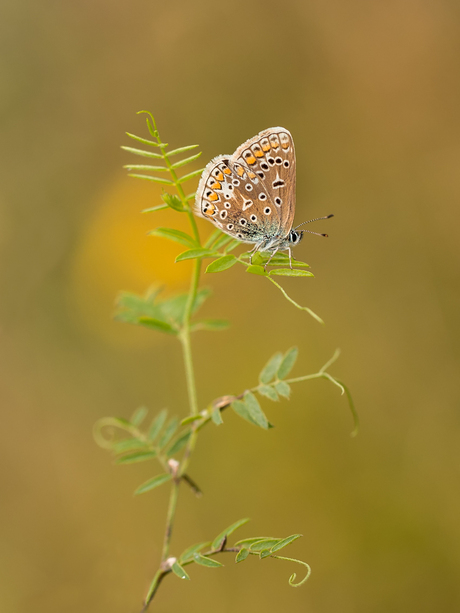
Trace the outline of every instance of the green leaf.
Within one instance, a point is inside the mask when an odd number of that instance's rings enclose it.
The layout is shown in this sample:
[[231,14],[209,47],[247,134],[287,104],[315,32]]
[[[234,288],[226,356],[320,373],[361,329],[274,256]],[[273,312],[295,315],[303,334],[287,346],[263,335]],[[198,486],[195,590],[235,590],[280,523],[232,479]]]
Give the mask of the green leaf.
[[128,132],[126,132],[126,135],[131,138],[137,141],[151,146],[157,147],[161,146],[158,143],[135,135]]
[[163,427],[167,417],[168,411],[167,409],[163,409],[153,420],[148,433],[148,438],[150,441],[154,441]]
[[240,546],[249,547],[253,544],[257,542],[264,541],[268,541],[270,540],[277,541],[281,539],[275,539],[272,537],[264,537],[258,536],[260,537],[252,537],[244,539],[237,541],[234,545],[235,547]]
[[268,421],[264,413],[261,408],[259,403],[255,395],[251,392],[247,392],[244,396],[244,402],[248,409],[250,415],[256,424],[264,429],[268,429]]
[[261,252],[259,251],[258,251],[253,254],[252,253],[252,258],[251,260],[251,256],[248,252],[243,254],[242,253],[242,257],[249,260],[251,264],[260,266],[264,266],[264,264],[268,261],[269,257],[264,258]]
[[172,474],[164,473],[150,479],[145,482],[135,490],[134,494],[137,495],[145,493],[163,484],[172,479]]
[[218,238],[212,246],[213,249],[217,251],[229,243],[233,240],[232,237],[225,234],[224,234]]
[[168,192],[164,192],[161,196],[162,200],[164,201],[167,206],[177,211],[181,212],[185,211],[185,209],[182,203],[182,202],[178,196],[174,194],[169,194]]
[[158,445],[161,449],[168,444],[179,426],[179,421],[177,417],[173,417],[169,422],[159,440]]
[[171,168],[174,170],[178,168],[186,165],[198,159],[202,154],[200,151],[199,153],[188,158],[186,158],[172,165]]
[[123,292],[118,295],[116,306],[117,306],[116,319],[122,321],[129,323],[138,324],[138,320],[140,316],[147,316],[155,318],[159,318],[160,313],[157,305],[155,301],[158,291],[152,292],[145,296],[140,296],[127,292]]
[[297,359],[298,355],[298,347],[293,347],[288,350],[284,356],[280,365],[277,372],[277,376],[279,379],[283,379],[289,374],[293,367]]
[[219,425],[223,423],[223,418],[222,420],[221,412],[219,407],[215,407],[211,414],[212,420],[216,425]]
[[259,380],[263,383],[267,384],[271,382],[275,376],[281,363],[283,359],[283,356],[281,352],[278,352],[272,356],[265,366],[261,372],[259,376]]
[[200,413],[199,415],[192,415],[185,418],[181,420],[180,424],[181,426],[186,425],[193,422],[204,418],[203,417]]
[[251,544],[249,548],[251,552],[260,552],[268,549],[269,550],[277,544],[281,539],[271,538],[269,539],[263,539],[258,541]]
[[262,559],[271,555],[271,550],[269,549],[264,549],[266,550],[262,550],[259,555],[260,559]]
[[142,210],[141,213],[149,213],[161,210],[166,210],[168,207],[168,205],[164,204],[166,205],[159,205],[154,207],[148,208]]
[[163,159],[162,155],[154,152],[146,151],[126,146],[121,146],[122,149],[129,152],[140,156],[158,159]]
[[198,330],[217,331],[221,331],[227,329],[230,325],[228,320],[220,319],[210,319],[206,320],[195,322],[191,325],[191,330],[194,331]]
[[[254,254],[252,258],[252,264],[263,266],[270,260],[270,266],[290,267],[290,262],[288,254],[282,253],[280,252],[273,256],[268,252],[261,252],[259,251]],[[299,267],[305,267],[309,268],[308,264],[298,260],[292,259],[292,265]],[[250,255],[248,253],[244,253],[241,257],[245,259],[249,259]]]
[[123,166],[123,168],[129,170],[129,171],[136,170],[140,170],[152,172],[168,172],[168,168],[167,168],[163,166],[157,166],[141,164],[128,164]]
[[139,324],[156,331],[165,333],[175,335],[177,334],[177,330],[172,326],[166,322],[150,317],[143,316],[138,318],[138,322]]
[[250,518],[245,518],[236,522],[231,525],[217,536],[212,543],[211,548],[213,550],[219,549],[224,538],[227,537],[235,531],[240,527],[248,522]]
[[198,147],[200,145],[191,145],[187,146],[181,147],[171,151],[167,152],[167,156],[170,157],[193,149]]
[[206,269],[206,273],[214,273],[221,272],[231,267],[238,262],[234,255],[225,255],[215,260],[208,265]]
[[141,462],[146,461],[153,458],[157,455],[155,451],[147,451],[143,452],[138,452],[122,456],[118,458],[115,462],[117,464],[129,464]]
[[142,449],[147,446],[145,442],[139,439],[135,438],[126,439],[113,444],[112,449],[115,454],[119,454],[123,453],[137,449]]
[[169,228],[160,227],[153,230],[149,232],[149,235],[168,239],[182,244],[188,247],[197,247],[196,241],[189,235],[184,232],[175,229]]
[[206,547],[210,546],[211,542],[207,541],[208,542],[203,542],[195,544],[186,549],[180,556],[179,561],[183,563],[193,558],[193,555]]
[[225,253],[229,253],[234,250],[237,246],[241,245],[241,243],[239,240],[235,239],[227,245],[225,249],[224,248]]
[[238,400],[234,400],[231,404],[232,409],[241,417],[245,419],[254,425],[258,425],[251,416],[247,406],[243,401]]
[[296,540],[302,536],[304,535],[300,534],[295,534],[281,540],[275,545],[271,548],[271,553],[274,553],[279,550],[285,547]]
[[148,414],[148,410],[146,407],[142,406],[137,409],[136,410],[133,414],[130,421],[136,426],[140,426],[140,425]]
[[181,184],[185,182],[202,174],[204,168],[200,169],[183,176],[182,177],[178,179],[178,183]]
[[286,398],[289,398],[291,389],[289,385],[284,381],[279,381],[279,382],[275,384],[275,388],[279,395],[280,395]]
[[180,451],[187,443],[190,438],[191,434],[191,431],[188,431],[184,433],[178,438],[176,440],[167,451],[166,454],[169,457],[174,455]]
[[207,288],[201,288],[197,293],[197,295],[193,306],[192,313],[195,313],[202,305],[205,301],[212,293],[211,289]]
[[129,173],[128,176],[135,178],[139,178],[166,185],[173,185],[173,183],[171,180],[149,175],[137,174]]
[[183,252],[177,256],[175,261],[177,262],[185,260],[200,258],[205,257],[212,257],[215,255],[213,251],[206,249],[200,248],[202,249],[191,249],[187,251]]
[[207,239],[203,246],[206,248],[210,248],[215,241],[221,236],[225,236],[224,235],[217,227],[210,235]]
[[263,385],[258,389],[258,393],[268,398],[273,401],[278,401],[279,399],[278,395],[275,390],[272,386],[264,385]]
[[246,270],[246,272],[257,275],[264,276],[268,276],[268,273],[266,273],[263,267],[259,265],[250,265]]
[[274,269],[267,273],[271,276],[279,276],[300,277],[311,277],[315,276],[311,272],[302,270],[294,269],[286,268],[288,269]]
[[[149,131],[152,136],[160,141],[158,130],[157,131],[156,126],[154,118],[151,112],[144,110],[140,111],[138,111],[137,114],[145,114],[147,115],[146,119],[146,123]],[[167,145],[168,144],[161,143],[160,147],[161,146],[166,147]]]
[[193,558],[194,562],[200,565],[208,567],[214,567],[214,568],[223,566],[223,564],[211,558],[204,556],[199,553],[194,553]]
[[189,576],[181,565],[176,561],[172,566],[171,569],[175,575],[182,579],[185,579],[190,580]]
[[237,554],[235,560],[236,564],[237,563],[244,561],[249,555],[249,550],[245,548],[242,548]]

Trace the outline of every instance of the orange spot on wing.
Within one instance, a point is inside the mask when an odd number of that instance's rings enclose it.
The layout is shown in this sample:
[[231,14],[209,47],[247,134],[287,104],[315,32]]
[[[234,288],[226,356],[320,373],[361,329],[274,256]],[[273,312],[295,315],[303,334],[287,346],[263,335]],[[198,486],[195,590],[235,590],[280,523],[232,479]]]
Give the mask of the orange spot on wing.
[[256,150],[254,153],[255,156],[259,158],[264,156],[264,153],[260,150]]
[[217,207],[213,204],[207,204],[203,209],[203,214],[209,217],[212,217],[216,211]]
[[221,172],[219,172],[219,174],[215,177],[219,180],[217,181],[223,181],[224,177],[223,173]]
[[252,165],[256,162],[256,158],[254,156],[250,156],[246,158],[246,162],[251,165]]
[[239,166],[237,169],[237,173],[240,177],[243,176],[244,172],[244,171],[243,167]]
[[214,193],[213,193],[209,196],[209,200],[212,202],[217,200],[218,199],[218,195]]
[[228,174],[226,175],[231,174],[231,170],[229,168],[225,168],[223,171],[223,173]]

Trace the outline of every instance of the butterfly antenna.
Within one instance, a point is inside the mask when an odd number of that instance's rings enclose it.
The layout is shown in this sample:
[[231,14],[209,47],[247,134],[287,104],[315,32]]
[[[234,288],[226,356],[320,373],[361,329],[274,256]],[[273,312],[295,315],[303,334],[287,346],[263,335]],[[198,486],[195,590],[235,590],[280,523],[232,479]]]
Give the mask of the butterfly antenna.
[[[318,220],[328,219],[334,216],[335,215],[331,214],[323,217],[316,218],[303,222],[293,229],[295,229],[295,230],[299,227],[305,224],[306,224],[317,221]],[[321,235],[323,236],[327,236],[328,235],[324,235],[306,230],[308,232]]]

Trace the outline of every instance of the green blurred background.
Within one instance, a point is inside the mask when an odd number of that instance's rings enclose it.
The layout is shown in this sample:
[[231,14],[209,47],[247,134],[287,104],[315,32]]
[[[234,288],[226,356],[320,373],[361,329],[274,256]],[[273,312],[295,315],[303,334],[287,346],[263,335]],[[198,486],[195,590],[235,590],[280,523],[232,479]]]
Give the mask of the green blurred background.
[[291,589],[286,581],[295,568],[288,562],[254,559],[218,570],[192,568],[190,583],[169,577],[161,587],[153,611],[281,611],[327,613],[460,611],[459,348],[460,6],[447,0],[416,0],[405,2],[306,0],[231,2],[81,0],[77,2],[3,0],[0,9],[0,148],[1,404],[0,611],[136,613],[159,559],[168,488],[134,499],[131,491],[157,470],[153,464],[116,467],[91,438],[92,423],[106,414],[128,417],[138,405],[185,414],[186,395],[179,347],[169,338],[112,321],[111,315],[117,290],[144,291],[152,282],[183,290],[190,268],[172,261],[180,247],[145,235],[152,226],[186,223],[175,212],[140,216],[141,209],[158,203],[160,189],[126,177],[121,165],[135,161],[118,147],[131,144],[123,132],[145,133],[145,121],[134,113],[145,108],[154,112],[164,139],[174,147],[198,142],[205,162],[219,153],[230,153],[243,141],[271,125],[286,126],[295,137],[297,156],[297,222],[332,212],[336,217],[315,227],[330,234],[328,241],[307,235],[295,254],[311,264],[315,279],[285,281],[289,293],[325,318],[325,328],[287,303],[273,286],[236,268],[204,280],[215,291],[204,314],[233,320],[229,332],[197,334],[195,352],[200,403],[253,385],[263,364],[273,352],[298,344],[301,353],[294,375],[315,372],[339,345],[343,355],[331,371],[350,386],[363,424],[358,439],[350,438],[352,423],[344,398],[325,380],[297,385],[291,402],[263,405],[277,428],[262,432],[228,413],[223,427],[204,430],[190,471],[206,494],[200,501],[183,489],[171,553],[208,538],[242,516],[253,519],[238,535],[304,533],[288,552],[311,563],[312,579],[301,589]]

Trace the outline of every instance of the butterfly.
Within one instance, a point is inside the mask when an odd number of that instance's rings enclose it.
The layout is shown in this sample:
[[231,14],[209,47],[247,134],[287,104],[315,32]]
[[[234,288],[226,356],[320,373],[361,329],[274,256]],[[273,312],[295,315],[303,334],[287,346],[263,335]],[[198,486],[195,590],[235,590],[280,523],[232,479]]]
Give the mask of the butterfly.
[[[251,263],[253,254],[259,251],[271,253],[265,267],[279,250],[289,252],[290,266],[292,270],[292,248],[301,241],[304,231],[296,230],[303,224],[332,217],[331,215],[307,221],[294,228],[296,171],[296,160],[293,138],[287,129],[280,127],[274,127],[265,130],[240,145],[232,155],[220,155],[211,160],[205,168],[201,177],[195,199],[195,213],[211,222],[224,232],[245,243],[255,244],[249,253]],[[322,236],[328,235],[310,232]]]

